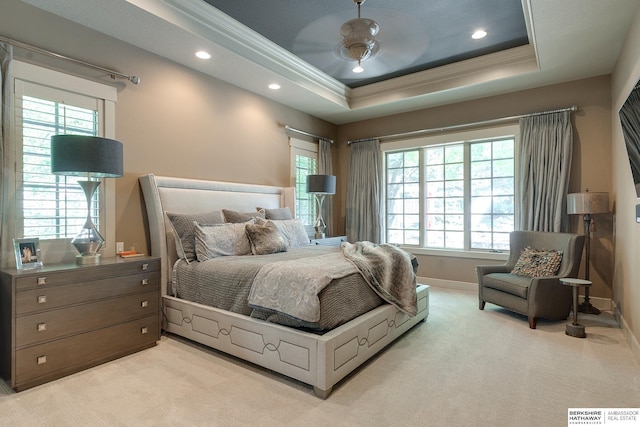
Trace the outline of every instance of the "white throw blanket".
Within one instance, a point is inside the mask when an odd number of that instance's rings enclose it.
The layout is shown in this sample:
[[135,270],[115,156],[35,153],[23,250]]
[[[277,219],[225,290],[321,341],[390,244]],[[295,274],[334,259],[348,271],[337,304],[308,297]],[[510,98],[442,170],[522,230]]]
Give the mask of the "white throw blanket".
[[249,296],[249,306],[274,310],[308,322],[318,322],[320,318],[320,301],[318,295],[333,279],[341,278],[359,272],[353,264],[346,260],[341,252],[307,258],[271,263],[262,267],[255,277]]

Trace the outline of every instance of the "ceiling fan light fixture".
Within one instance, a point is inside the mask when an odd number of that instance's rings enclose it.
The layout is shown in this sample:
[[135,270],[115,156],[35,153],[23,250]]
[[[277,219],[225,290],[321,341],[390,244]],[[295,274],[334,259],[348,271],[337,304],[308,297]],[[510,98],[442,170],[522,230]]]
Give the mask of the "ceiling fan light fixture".
[[[381,48],[381,43],[374,38],[378,34],[380,27],[374,20],[360,17],[360,7],[364,0],[354,0],[358,8],[358,18],[347,21],[341,27],[341,33],[343,40],[337,48],[337,52],[339,56],[346,60],[358,61],[358,66],[354,68],[354,72],[362,72],[363,70],[359,63],[377,54]],[[361,71],[355,71],[357,68]]]
[[358,60],[358,64],[354,67],[352,71],[355,73],[361,73],[365,70],[364,69],[361,65],[361,62],[359,61]]

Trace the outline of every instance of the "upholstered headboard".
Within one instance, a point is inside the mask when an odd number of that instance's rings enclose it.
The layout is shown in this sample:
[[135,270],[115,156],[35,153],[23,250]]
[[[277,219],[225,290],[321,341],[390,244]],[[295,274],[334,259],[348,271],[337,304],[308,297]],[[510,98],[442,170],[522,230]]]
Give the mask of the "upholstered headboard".
[[139,177],[147,213],[150,233],[151,255],[161,257],[162,261],[161,279],[162,295],[166,295],[173,267],[178,258],[176,252],[174,236],[165,212],[184,213],[196,213],[205,212],[221,209],[227,209],[245,212],[254,212],[257,207],[268,208],[289,207],[294,215],[295,199],[295,192],[293,187],[280,187],[213,181],[157,176],[150,174]]

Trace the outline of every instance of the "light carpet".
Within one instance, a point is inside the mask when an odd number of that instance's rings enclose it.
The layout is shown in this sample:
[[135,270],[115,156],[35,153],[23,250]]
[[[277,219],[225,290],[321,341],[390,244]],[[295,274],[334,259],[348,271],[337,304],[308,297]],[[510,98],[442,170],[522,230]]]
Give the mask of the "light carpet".
[[581,315],[580,322],[586,326],[587,339],[565,336],[565,321],[555,322],[540,320],[536,330],[529,329],[526,319],[490,304],[482,311],[478,310],[477,294],[431,287],[430,317],[336,386],[327,400],[317,399],[310,387],[220,353],[172,336],[164,337],[156,347],[17,394],[0,381],[0,424],[8,426],[333,426],[567,426],[567,408],[640,408],[640,366],[611,314]]

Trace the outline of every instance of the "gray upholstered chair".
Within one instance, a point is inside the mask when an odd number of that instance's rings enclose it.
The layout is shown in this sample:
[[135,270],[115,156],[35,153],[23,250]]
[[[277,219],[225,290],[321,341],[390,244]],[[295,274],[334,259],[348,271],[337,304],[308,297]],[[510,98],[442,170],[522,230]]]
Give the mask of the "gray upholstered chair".
[[[577,277],[582,255],[584,236],[570,233],[560,233],[521,231],[515,231],[510,234],[510,255],[506,263],[502,265],[481,265],[476,267],[477,272],[479,299],[479,309],[483,310],[486,302],[492,303],[527,316],[530,328],[535,329],[538,317],[555,320],[566,319],[570,313],[572,302],[572,287],[560,284],[559,279],[565,277]],[[510,274],[520,256],[522,250],[528,246],[535,249],[558,250],[563,252],[559,269],[556,275],[548,277],[532,277]]]

